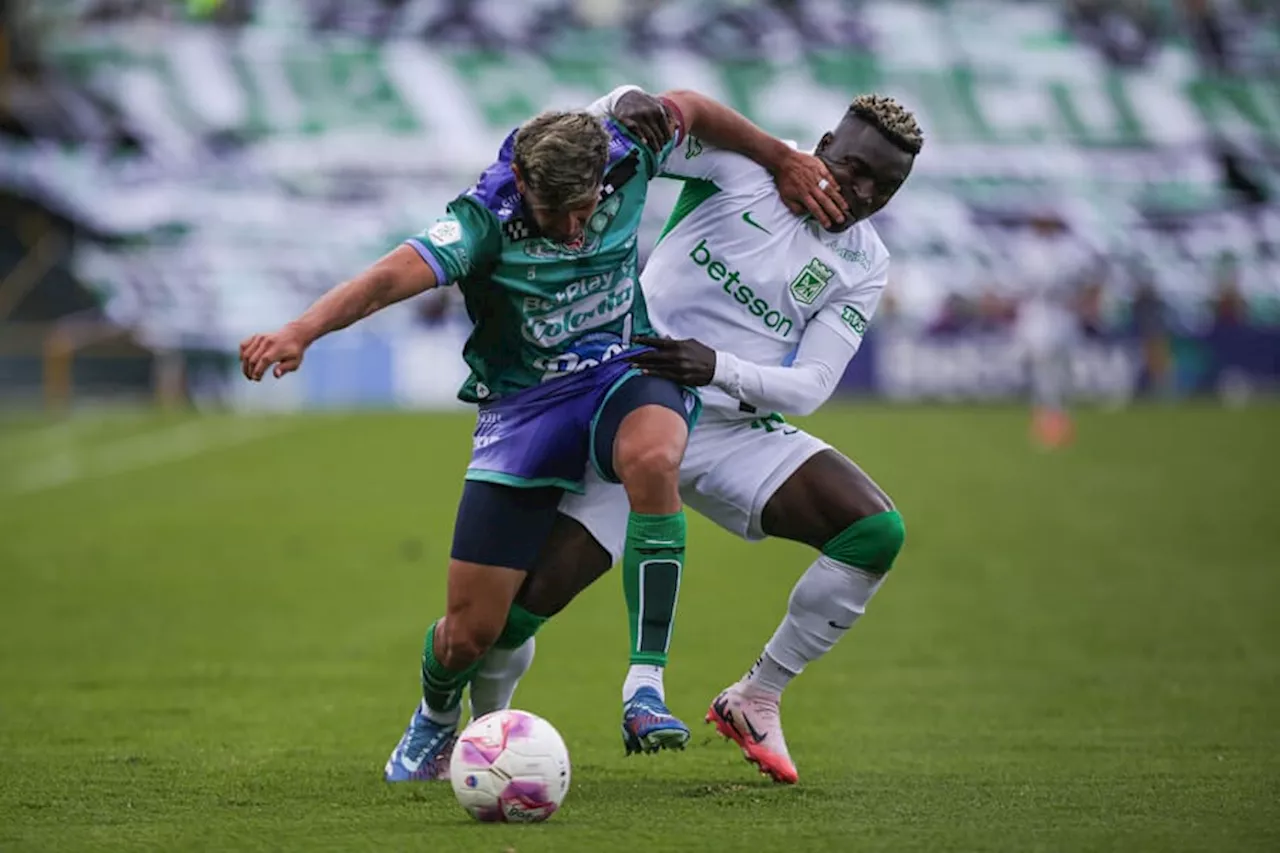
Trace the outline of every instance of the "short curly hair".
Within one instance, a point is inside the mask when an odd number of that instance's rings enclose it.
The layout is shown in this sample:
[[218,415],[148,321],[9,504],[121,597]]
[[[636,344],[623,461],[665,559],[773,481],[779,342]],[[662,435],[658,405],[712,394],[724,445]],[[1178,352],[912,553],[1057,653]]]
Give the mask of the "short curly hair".
[[513,161],[519,168],[525,183],[544,205],[556,207],[573,207],[585,203],[598,194],[608,156],[610,136],[599,118],[588,112],[546,111],[528,120],[517,130],[513,150]]
[[913,113],[891,97],[872,94],[864,94],[854,99],[849,108],[849,113],[863,119],[873,125],[898,148],[913,155],[919,154],[923,147],[924,139],[922,131]]

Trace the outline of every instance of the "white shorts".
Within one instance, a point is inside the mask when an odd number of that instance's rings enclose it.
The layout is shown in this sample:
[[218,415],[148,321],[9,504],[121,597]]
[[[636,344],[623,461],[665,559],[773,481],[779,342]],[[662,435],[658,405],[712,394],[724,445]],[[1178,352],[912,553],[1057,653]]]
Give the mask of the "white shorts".
[[[806,460],[831,446],[791,424],[759,420],[724,419],[706,411],[692,432],[681,468],[681,495],[685,504],[728,531],[750,541],[766,538],[760,523],[764,507],[776,491]],[[558,509],[581,523],[617,562],[622,556],[630,505],[622,486],[605,482],[589,469],[583,495],[565,493]]]

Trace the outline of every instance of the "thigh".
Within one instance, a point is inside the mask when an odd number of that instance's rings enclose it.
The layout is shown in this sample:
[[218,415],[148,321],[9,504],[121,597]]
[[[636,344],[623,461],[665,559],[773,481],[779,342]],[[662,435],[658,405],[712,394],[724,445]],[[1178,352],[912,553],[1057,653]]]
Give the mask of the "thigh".
[[693,431],[681,470],[681,496],[686,504],[729,532],[750,540],[765,538],[766,532],[760,521],[766,502],[789,477],[811,457],[828,449],[830,445],[776,416],[751,420],[702,420]]
[[550,617],[560,612],[581,592],[609,570],[614,561],[610,554],[581,522],[565,514],[560,514],[550,536],[540,555],[534,571],[527,576],[516,598],[516,602],[530,612],[542,617]]
[[[620,428],[629,415],[646,406],[658,406],[673,411],[685,424],[684,434],[665,432],[681,442],[681,449],[690,424],[697,419],[700,403],[696,395],[676,383],[655,377],[636,374],[621,379],[606,395],[592,423],[590,441],[592,466],[606,481],[618,483],[619,478],[615,469],[615,448]],[[678,421],[674,426],[679,429]]]
[[524,572],[533,569],[540,551],[550,535],[555,523],[563,490],[557,487],[520,488],[488,482],[468,480],[464,485],[456,516],[451,556],[455,562],[503,568]]
[[584,490],[582,494],[566,492],[559,503],[559,512],[577,522],[608,556],[611,563],[621,559],[625,543],[626,531],[630,509],[625,489],[619,484],[607,482],[594,470],[588,468],[584,481]]
[[446,614],[456,626],[468,626],[461,631],[477,631],[495,638],[506,620],[511,603],[528,576],[527,572],[499,565],[483,564],[454,559],[450,561],[447,588]]
[[843,454],[829,448],[805,460],[769,497],[761,515],[762,526],[767,535],[805,543],[819,550],[834,537],[860,519],[893,509],[893,504],[885,492],[864,472]]

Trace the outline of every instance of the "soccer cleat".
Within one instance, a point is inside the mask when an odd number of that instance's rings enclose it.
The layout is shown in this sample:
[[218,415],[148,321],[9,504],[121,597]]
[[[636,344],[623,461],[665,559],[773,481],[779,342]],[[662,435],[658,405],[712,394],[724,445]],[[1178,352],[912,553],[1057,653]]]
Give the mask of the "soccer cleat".
[[705,719],[714,724],[719,733],[739,745],[748,761],[755,764],[763,774],[780,783],[795,784],[798,780],[798,773],[789,755],[780,722],[778,697],[769,695],[740,682],[725,689],[712,703]]
[[622,731],[627,755],[643,752],[654,753],[663,749],[684,749],[690,737],[689,728],[671,713],[656,690],[651,687],[641,687],[624,703]]
[[386,763],[383,775],[387,782],[421,781],[448,779],[450,758],[456,739],[456,724],[440,724],[429,720],[419,704],[404,734]]

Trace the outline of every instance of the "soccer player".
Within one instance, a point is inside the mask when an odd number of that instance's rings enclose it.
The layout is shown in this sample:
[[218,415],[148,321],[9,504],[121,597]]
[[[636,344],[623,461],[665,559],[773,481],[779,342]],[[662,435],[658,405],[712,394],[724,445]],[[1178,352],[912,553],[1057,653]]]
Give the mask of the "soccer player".
[[[906,534],[902,518],[885,492],[854,463],[820,439],[788,423],[780,413],[811,414],[829,398],[857,350],[886,285],[889,254],[867,218],[886,205],[907,178],[924,140],[914,116],[891,98],[864,96],[855,99],[834,130],[824,135],[814,152],[828,167],[851,211],[843,223],[825,225],[790,211],[777,196],[766,172],[750,161],[691,134],[667,160],[664,173],[685,179],[684,189],[641,278],[652,321],[669,338],[642,340],[654,348],[631,359],[645,373],[703,389],[704,413],[692,432],[679,477],[683,501],[727,530],[749,540],[775,536],[807,544],[819,553],[792,590],[785,617],[748,673],[714,699],[706,719],[739,744],[748,759],[778,782],[795,783],[799,777],[786,747],[779,716],[780,694],[807,665],[827,652],[859,619],[896,559]],[[585,494],[564,496],[558,526],[518,602],[531,612],[550,617],[623,554],[627,514],[625,494],[617,487],[589,476]],[[647,608],[648,593],[660,580],[646,578],[633,632],[669,632],[670,621]],[[631,668],[656,696],[662,696],[662,666]]]
[[[581,490],[588,462],[605,481],[621,483],[628,508],[624,569],[641,559],[676,574],[683,564],[685,529],[677,472],[698,401],[673,381],[643,375],[618,355],[633,350],[635,337],[653,333],[638,280],[636,236],[648,184],[689,131],[750,157],[776,176],[781,194],[828,222],[842,220],[844,200],[817,188],[830,174],[820,160],[793,151],[726,107],[690,92],[671,92],[660,99],[626,88],[583,111],[543,113],[514,130],[476,184],[449,204],[447,214],[355,278],[329,291],[300,317],[275,333],[253,336],[241,344],[242,368],[247,378],[260,381],[273,364],[276,378],[299,368],[306,348],[320,337],[431,287],[458,284],[475,327],[463,351],[471,372],[458,396],[479,406],[473,452],[455,522],[445,614],[428,629],[421,660],[422,698],[384,770],[388,781],[432,778],[448,755],[460,715],[460,697],[490,647],[519,648],[544,620],[512,603],[556,519],[563,490]],[[662,703],[631,696],[623,713],[648,748],[682,747],[689,731]],[[666,637],[646,641],[645,651],[664,661]]]
[[1071,354],[1076,342],[1079,321],[1074,309],[1079,300],[1078,292],[1090,259],[1087,251],[1074,239],[1066,223],[1055,214],[1038,213],[1031,219],[1029,239],[1021,244],[1015,269],[1021,298],[1012,333],[1027,367],[1031,408],[1031,440],[1044,449],[1056,449],[1071,443],[1074,431],[1067,404],[1071,381]]

